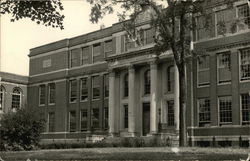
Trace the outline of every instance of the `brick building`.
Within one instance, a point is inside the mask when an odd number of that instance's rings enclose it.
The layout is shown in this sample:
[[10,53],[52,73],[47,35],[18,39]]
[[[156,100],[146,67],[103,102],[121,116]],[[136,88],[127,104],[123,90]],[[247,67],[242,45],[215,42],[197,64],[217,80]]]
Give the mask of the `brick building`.
[[4,72],[0,72],[0,116],[1,118],[1,114],[6,113],[11,111],[15,111],[18,109],[23,108],[27,106],[27,93],[28,77],[14,74]]
[[[128,39],[121,23],[114,24],[110,27],[76,37],[59,41],[35,48],[30,50],[30,70],[28,92],[29,107],[36,108],[40,115],[47,120],[47,127],[43,135],[43,139],[84,139],[90,136],[115,136],[128,137],[157,135],[167,137],[178,137],[179,121],[179,105],[178,101],[179,95],[178,71],[170,51],[158,55],[153,51],[155,30],[149,26],[149,17],[147,13],[138,19],[137,25],[141,32],[141,46],[136,44]],[[188,136],[190,145],[240,145],[249,146],[250,124],[250,37],[250,16],[249,7],[246,0],[239,0],[234,2],[233,7],[228,8],[224,1],[211,2],[207,1],[206,3],[210,27],[208,31],[205,26],[205,17],[196,15],[197,29],[194,34],[194,51],[204,56],[194,59],[187,64],[187,89],[188,93],[187,104],[187,116]],[[238,20],[241,24],[236,24],[234,20]]]

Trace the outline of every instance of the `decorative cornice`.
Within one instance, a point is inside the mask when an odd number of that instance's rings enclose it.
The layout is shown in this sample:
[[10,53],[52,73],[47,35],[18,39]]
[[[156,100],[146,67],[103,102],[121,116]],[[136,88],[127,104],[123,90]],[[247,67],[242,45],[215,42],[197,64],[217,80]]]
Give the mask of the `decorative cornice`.
[[221,45],[211,47],[204,49],[208,52],[211,52],[224,49],[228,49],[240,47],[249,45],[250,43],[250,41],[246,41],[242,42],[234,43],[229,44]]

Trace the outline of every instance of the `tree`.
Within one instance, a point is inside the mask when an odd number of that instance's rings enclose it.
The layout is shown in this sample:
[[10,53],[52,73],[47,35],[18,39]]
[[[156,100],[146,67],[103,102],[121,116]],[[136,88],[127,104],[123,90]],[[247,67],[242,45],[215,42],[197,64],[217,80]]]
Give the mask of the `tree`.
[[120,20],[124,21],[127,16],[129,16],[129,21],[124,22],[124,27],[130,37],[137,43],[139,42],[137,38],[137,33],[135,23],[137,16],[142,12],[149,8],[153,11],[151,18],[151,25],[155,26],[158,30],[158,35],[155,40],[156,41],[155,50],[158,54],[166,51],[171,50],[174,56],[175,63],[178,69],[179,73],[179,84],[180,86],[179,91],[180,95],[179,102],[180,106],[179,115],[180,122],[179,137],[179,146],[187,146],[186,114],[187,89],[186,80],[186,66],[188,61],[190,57],[193,57],[192,46],[192,36],[191,32],[194,26],[192,15],[197,12],[202,11],[202,0],[195,0],[197,1],[189,0],[166,0],[164,1],[167,7],[165,9],[161,9],[156,2],[158,0],[113,0],[109,1],[97,0],[87,0],[92,6],[90,17],[90,22],[96,23],[105,15],[113,12],[113,5],[120,5],[124,9],[123,13],[118,15]]
[[24,18],[28,18],[34,21],[38,24],[42,24],[46,26],[50,26],[62,29],[64,29],[63,24],[64,16],[59,12],[63,10],[63,8],[62,3],[58,0],[41,0],[37,1],[31,0],[1,0],[0,3],[0,14],[9,14],[12,16],[11,20],[12,22],[17,21]]
[[40,118],[35,110],[32,110],[27,108],[23,108],[23,109],[18,110],[15,112],[4,113],[1,117],[0,122],[0,149],[3,150],[30,150],[34,148],[38,145],[40,137],[40,135],[44,128],[44,120],[40,119],[38,118]]

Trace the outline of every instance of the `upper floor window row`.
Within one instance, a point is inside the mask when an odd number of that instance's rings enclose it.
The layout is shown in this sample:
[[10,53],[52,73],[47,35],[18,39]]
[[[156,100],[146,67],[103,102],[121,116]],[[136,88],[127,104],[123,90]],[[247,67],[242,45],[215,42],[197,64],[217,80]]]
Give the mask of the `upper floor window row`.
[[72,49],[70,52],[70,57],[69,66],[72,67],[70,68],[93,63],[96,63],[104,60],[104,57],[107,57],[113,54],[113,43],[112,39],[110,40],[108,40],[103,43],[98,43],[88,46],[81,48]]
[[217,11],[218,12],[208,14],[204,16],[200,16],[196,17],[196,30],[195,34],[196,40],[200,40],[223,35],[232,33],[231,34],[244,30],[250,29],[250,11],[249,6],[248,4],[244,4],[236,7],[236,9],[234,8],[229,8]]

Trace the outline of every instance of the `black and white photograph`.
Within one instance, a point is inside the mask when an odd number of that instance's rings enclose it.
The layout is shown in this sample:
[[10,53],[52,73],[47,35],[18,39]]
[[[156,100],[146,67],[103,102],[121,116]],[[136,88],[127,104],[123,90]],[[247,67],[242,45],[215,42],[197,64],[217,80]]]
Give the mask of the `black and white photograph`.
[[250,161],[250,0],[0,0],[0,161],[106,161],[110,160],[115,161],[237,161]]

